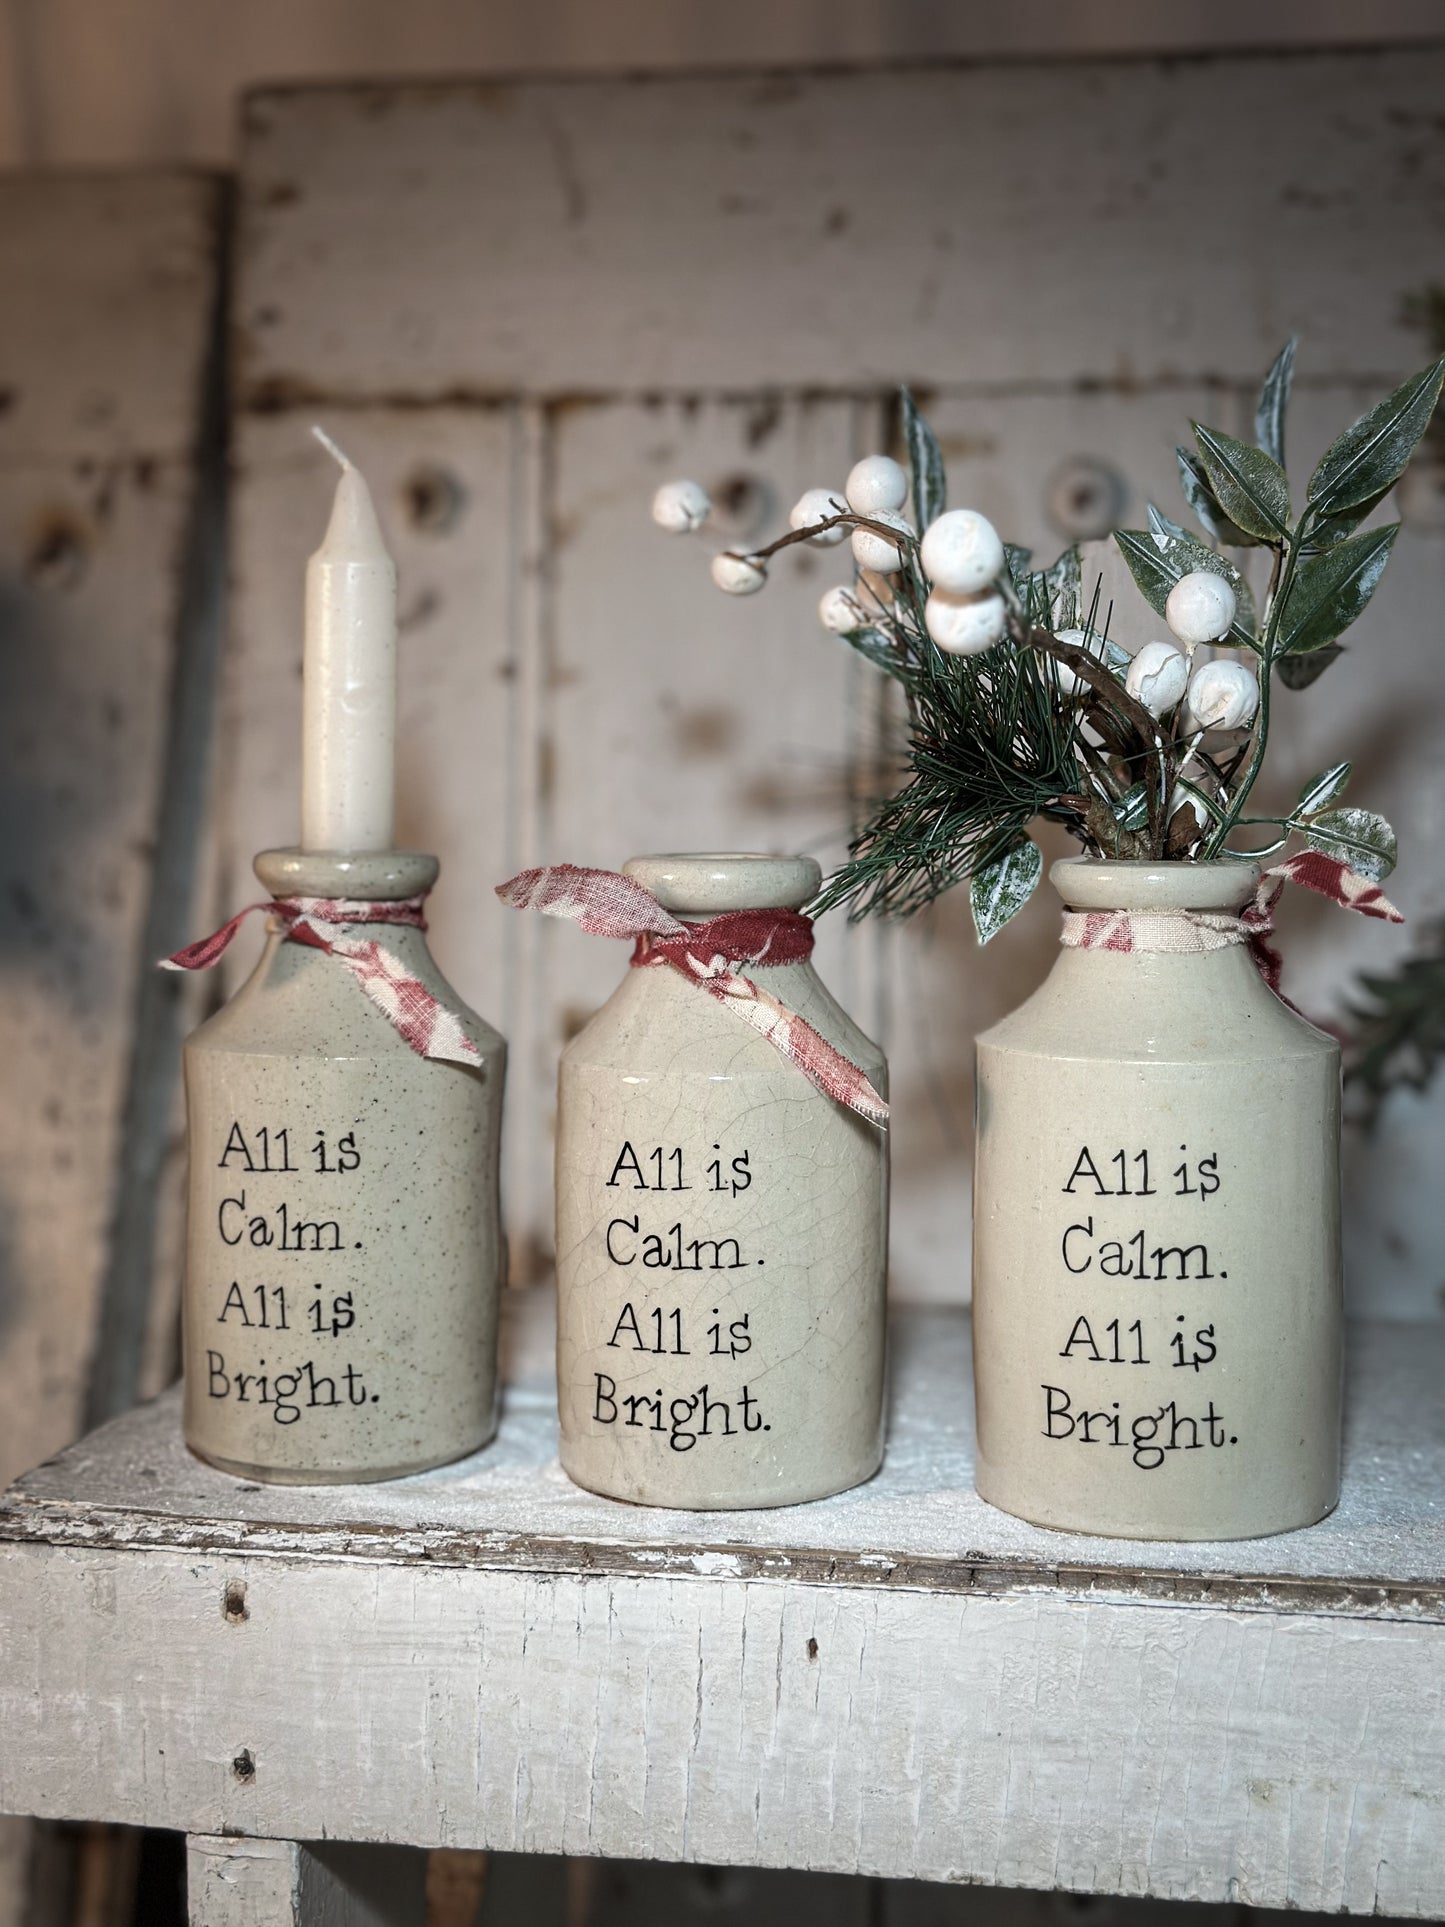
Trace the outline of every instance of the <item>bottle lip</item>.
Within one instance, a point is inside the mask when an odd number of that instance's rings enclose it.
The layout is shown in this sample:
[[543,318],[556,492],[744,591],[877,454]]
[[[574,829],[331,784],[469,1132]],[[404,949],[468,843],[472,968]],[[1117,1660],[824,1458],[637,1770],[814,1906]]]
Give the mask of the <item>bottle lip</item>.
[[311,851],[293,847],[263,851],[255,857],[253,867],[260,881],[273,896],[293,896],[347,898],[365,901],[399,901],[428,892],[435,883],[440,868],[437,857],[419,852],[395,851],[367,852]]
[[1235,859],[1162,861],[1118,860],[1077,857],[1058,860],[1050,868],[1050,882],[1068,907],[1089,910],[1145,910],[1159,912],[1190,910],[1230,911],[1239,908],[1253,894],[1261,873],[1258,862]]
[[651,892],[666,909],[679,916],[699,917],[746,909],[798,909],[818,892],[822,879],[821,867],[813,858],[741,852],[716,853],[665,853],[632,858],[623,865],[624,874]]

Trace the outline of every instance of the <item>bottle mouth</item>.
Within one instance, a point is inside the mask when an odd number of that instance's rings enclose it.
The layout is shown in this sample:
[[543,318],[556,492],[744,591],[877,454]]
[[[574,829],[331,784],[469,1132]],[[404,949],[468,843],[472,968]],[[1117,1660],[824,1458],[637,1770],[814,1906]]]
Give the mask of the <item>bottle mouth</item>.
[[1255,890],[1261,871],[1256,861],[1229,858],[1200,861],[1105,860],[1075,856],[1054,862],[1049,871],[1050,882],[1067,907],[1081,910],[1232,911],[1243,905]]
[[293,896],[343,898],[371,901],[399,901],[430,891],[440,870],[437,858],[426,853],[399,851],[371,852],[317,851],[288,848],[259,852],[254,861],[255,873],[272,896]]
[[821,867],[813,858],[741,852],[716,853],[668,853],[636,857],[623,864],[623,873],[650,891],[667,910],[680,917],[705,918],[735,909],[798,909],[818,892],[822,879]]

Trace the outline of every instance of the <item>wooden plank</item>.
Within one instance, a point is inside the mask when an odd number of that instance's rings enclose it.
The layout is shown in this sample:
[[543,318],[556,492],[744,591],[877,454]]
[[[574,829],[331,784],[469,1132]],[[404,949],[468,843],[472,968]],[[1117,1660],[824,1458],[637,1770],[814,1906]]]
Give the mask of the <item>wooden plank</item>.
[[0,184],[0,272],[8,294],[0,318],[0,462],[72,467],[100,487],[109,464],[187,463],[194,455],[202,367],[216,283],[216,229],[220,181],[191,171],[9,173]]
[[360,1847],[344,1844],[194,1835],[187,1842],[188,1880],[188,1916],[190,1927],[419,1927],[425,1904],[425,1868],[422,1854],[405,1848]]
[[[220,427],[214,360],[222,198],[219,183],[194,174],[11,177],[0,183],[0,271],[8,293],[0,315],[0,581],[9,644],[0,657],[0,709],[7,727],[0,791],[0,885],[10,909],[0,1043],[13,1100],[0,1118],[0,1342],[0,1475],[7,1476],[173,1375],[175,1275],[150,1300],[178,1215],[176,1071],[180,1032],[199,1007],[195,994],[152,982],[152,959],[184,938],[198,848],[219,615]],[[0,1843],[0,1919],[26,1905],[29,1830],[6,1828]],[[106,1863],[113,1892],[125,1891],[124,1854]],[[56,1873],[69,1850],[51,1841],[46,1857]]]
[[[11,399],[0,417],[0,568],[11,640],[0,669],[0,701],[9,734],[3,774],[3,887],[12,909],[0,1046],[17,1100],[0,1120],[0,1166],[5,1174],[3,1395],[0,1399],[0,1469],[8,1473],[63,1444],[81,1424],[101,1283],[113,1263],[116,1216],[131,1203],[131,1237],[151,1235],[159,1204],[153,1178],[173,1126],[167,1102],[136,1104],[156,1065],[133,1060],[132,1034],[157,938],[180,928],[195,848],[195,813],[172,828],[162,821],[163,799],[195,789],[199,763],[171,730],[181,622],[193,610],[184,559],[195,530],[198,414],[211,337],[218,208],[215,182],[160,176],[110,182],[10,180],[0,185],[0,258],[15,296],[0,315],[0,387]],[[178,1011],[174,996],[154,1006],[149,1040],[173,1081]],[[135,1329],[127,1334],[130,1397],[139,1376],[146,1276]],[[203,680],[189,685],[190,720],[203,730]]]
[[1432,1917],[1445,1905],[1445,1841],[1432,1819],[1445,1767],[1445,1446],[1430,1418],[1445,1358],[1445,1333],[1424,1327],[1357,1327],[1352,1341],[1346,1485],[1339,1512],[1313,1531],[1219,1547],[1125,1544],[1037,1531],[982,1505],[971,1492],[966,1322],[957,1312],[913,1312],[894,1325],[895,1425],[884,1472],[854,1493],[787,1512],[695,1516],[614,1505],[573,1488],[557,1470],[545,1298],[523,1293],[510,1322],[511,1374],[498,1443],[467,1463],[389,1485],[311,1493],[228,1481],[184,1454],[171,1397],[118,1421],[21,1483],[0,1508],[0,1809],[253,1836],[297,1834],[438,1847],[613,1856]]
[[[1121,385],[1257,374],[1293,324],[1307,324],[1317,377],[1393,369],[1412,357],[1398,296],[1440,235],[1441,154],[1432,132],[1445,66],[1438,48],[1247,58],[949,67],[802,74],[283,90],[253,97],[247,116],[248,221],[242,294],[243,394],[252,405],[387,395],[436,400],[473,394],[888,386],[900,373],[925,384],[1065,388],[1081,375]],[[1230,138],[1211,147],[1209,192],[1200,193],[1196,151],[1178,130],[1215,125],[1227,105]]]
[[[6,1553],[0,1591],[10,1631],[6,1673],[33,1683],[24,1699],[7,1685],[0,1802],[58,1816],[89,1810],[124,1822],[204,1829],[343,1831],[371,1841],[696,1860],[1433,1917],[1445,1896],[1433,1810],[1443,1769],[1439,1696],[1445,1636],[1440,1624],[1242,1612],[1013,1592],[991,1596],[704,1576],[613,1579],[298,1558],[27,1547]],[[228,1627],[220,1602],[245,1584],[250,1621]]]

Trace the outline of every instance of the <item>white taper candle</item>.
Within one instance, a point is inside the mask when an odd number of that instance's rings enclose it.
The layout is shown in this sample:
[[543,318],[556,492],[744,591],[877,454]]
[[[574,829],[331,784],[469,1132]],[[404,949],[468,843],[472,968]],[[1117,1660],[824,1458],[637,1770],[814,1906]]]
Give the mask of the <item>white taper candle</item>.
[[394,837],[396,673],[396,570],[383,539],[370,492],[360,472],[319,427],[313,431],[342,468],[323,544],[308,560],[306,575],[303,717],[302,849],[371,852],[391,849]]

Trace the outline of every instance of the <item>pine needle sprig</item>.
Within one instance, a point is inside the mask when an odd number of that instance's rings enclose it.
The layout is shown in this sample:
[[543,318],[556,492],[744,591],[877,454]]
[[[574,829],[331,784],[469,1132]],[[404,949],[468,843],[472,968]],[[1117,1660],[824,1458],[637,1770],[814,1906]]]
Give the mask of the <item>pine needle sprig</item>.
[[876,913],[906,917],[998,858],[1021,839],[1036,816],[1076,822],[1081,815],[1072,725],[1034,651],[1006,642],[982,658],[947,658],[925,641],[917,653],[905,765],[909,778],[898,792],[880,802],[850,844],[849,859],[829,880],[812,906],[814,914],[846,903],[852,921]]

